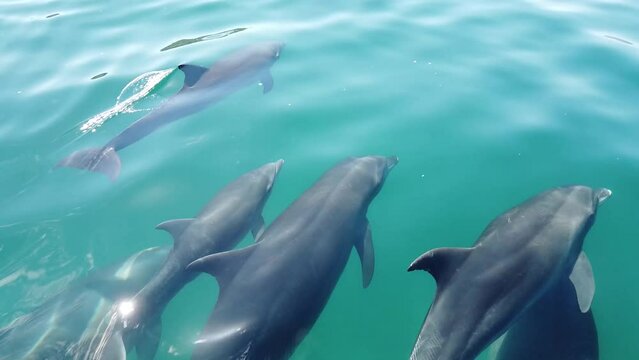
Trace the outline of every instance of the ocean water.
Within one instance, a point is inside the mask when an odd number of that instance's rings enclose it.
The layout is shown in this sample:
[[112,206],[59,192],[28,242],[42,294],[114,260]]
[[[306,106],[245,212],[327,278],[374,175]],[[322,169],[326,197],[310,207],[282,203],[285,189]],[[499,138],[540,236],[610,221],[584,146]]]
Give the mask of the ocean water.
[[[597,286],[593,309],[599,333],[601,360],[639,358],[639,273],[636,268],[639,245],[639,56],[639,4],[629,0],[575,1],[394,1],[306,2],[276,1],[114,1],[4,0],[0,5],[0,326],[8,324],[91,270],[118,261],[142,249],[172,243],[168,235],[153,228],[164,220],[194,216],[216,191],[241,174],[264,163],[282,158],[286,161],[264,213],[268,224],[330,166],[350,155],[399,155],[400,161],[369,210],[377,265],[371,286],[362,290],[359,260],[353,255],[321,317],[291,358],[298,359],[407,359],[436,288],[427,273],[406,273],[410,261],[435,246],[470,246],[493,217],[548,187],[575,183],[612,188],[614,195],[602,207],[584,246],[594,267]],[[257,84],[232,95],[213,107],[163,128],[121,152],[122,172],[116,183],[99,174],[53,167],[74,150],[101,145],[181,88],[182,75],[174,68],[183,62],[207,66],[237,48],[267,40],[284,41],[287,45],[273,69],[274,89],[265,96]],[[163,338],[157,359],[186,359],[217,297],[215,279],[202,275],[179,294],[165,311]]]

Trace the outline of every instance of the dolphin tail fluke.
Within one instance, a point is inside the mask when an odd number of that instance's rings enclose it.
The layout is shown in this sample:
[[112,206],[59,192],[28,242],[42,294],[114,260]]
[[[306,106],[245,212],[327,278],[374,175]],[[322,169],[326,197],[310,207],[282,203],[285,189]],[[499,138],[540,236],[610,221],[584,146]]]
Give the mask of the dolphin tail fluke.
[[112,181],[116,180],[120,172],[121,162],[114,148],[109,147],[107,148],[95,148],[77,151],[60,161],[57,165],[57,167],[71,167],[96,172],[100,172],[106,175]]

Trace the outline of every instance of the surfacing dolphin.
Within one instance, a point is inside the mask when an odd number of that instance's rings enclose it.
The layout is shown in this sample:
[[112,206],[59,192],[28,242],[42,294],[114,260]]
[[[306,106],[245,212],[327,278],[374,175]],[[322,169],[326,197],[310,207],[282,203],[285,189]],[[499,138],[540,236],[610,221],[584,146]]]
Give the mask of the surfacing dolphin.
[[178,66],[185,76],[183,88],[158,108],[132,124],[101,148],[94,148],[77,151],[59,162],[56,166],[63,167],[71,167],[103,173],[112,180],[116,179],[120,172],[121,161],[116,152],[136,142],[161,127],[184,117],[198,112],[209,106],[213,105],[227,96],[247,86],[258,82],[262,82],[264,94],[268,92],[273,88],[273,79],[270,72],[270,68],[279,57],[284,46],[284,43],[270,42],[252,45],[229,55],[214,63],[209,69],[195,65],[182,64]]
[[202,256],[233,249],[250,230],[256,239],[260,238],[264,225],[262,211],[274,185],[275,179],[283,163],[283,159],[264,165],[241,176],[219,191],[195,218],[170,220],[159,224],[157,228],[169,232],[174,240],[174,245],[161,269],[135,297],[120,304],[125,333],[131,329],[138,331],[138,327],[144,327],[158,323],[165,307],[169,302],[185,285],[196,277],[199,273],[185,270],[189,264]]
[[364,288],[370,283],[374,266],[374,259],[370,228],[366,216],[368,206],[380,190],[389,171],[398,162],[396,157],[369,156],[345,160],[327,172],[309,189],[283,212],[265,231],[256,244],[237,250],[205,257],[190,264],[189,269],[208,272],[216,277],[220,290],[216,305],[204,329],[195,343],[192,359],[245,359],[283,359],[288,357],[312,327],[326,304],[347,262],[353,247],[357,250],[362,264]]
[[[124,359],[123,345],[121,338],[109,336],[109,325],[113,311],[113,299],[131,297],[144,286],[158,271],[169,253],[170,247],[163,247],[144,250],[113,266],[90,273],[87,277],[74,283],[59,294],[50,299],[30,313],[19,318],[6,327],[0,330],[0,360],[28,359]],[[126,347],[129,349],[136,348],[139,358],[149,359],[149,343],[153,349],[159,339],[151,332],[137,333],[135,337],[128,337]]]
[[547,292],[536,302],[515,322],[505,335],[499,347],[496,360],[599,360],[598,336],[592,310],[582,313],[575,295],[575,290],[568,279],[564,279]]
[[570,186],[557,188],[544,192],[513,208],[492,221],[472,248],[438,248],[425,253],[411,264],[408,270],[426,270],[436,279],[437,287],[435,298],[426,317],[410,358],[414,360],[471,360],[508,329],[519,316],[559,282],[569,278],[574,286],[581,312],[588,311],[594,292],[594,284],[590,265],[582,249],[585,236],[594,222],[598,205],[612,194],[608,189],[593,189],[583,186]]

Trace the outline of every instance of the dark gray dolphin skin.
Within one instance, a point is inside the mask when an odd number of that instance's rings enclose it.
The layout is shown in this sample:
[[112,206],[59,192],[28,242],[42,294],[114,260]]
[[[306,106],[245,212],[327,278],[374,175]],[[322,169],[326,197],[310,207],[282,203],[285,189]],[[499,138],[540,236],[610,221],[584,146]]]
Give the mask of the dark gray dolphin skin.
[[271,42],[257,44],[250,46],[231,54],[212,65],[209,69],[194,65],[183,64],[178,67],[185,75],[184,86],[179,92],[170,98],[160,107],[132,124],[101,148],[95,148],[77,151],[59,162],[56,166],[63,167],[71,167],[103,173],[113,181],[119,176],[121,162],[116,152],[136,142],[161,127],[184,117],[198,112],[209,106],[214,104],[231,94],[249,85],[259,82],[263,83],[263,93],[269,92],[273,86],[273,80],[269,69],[279,57],[284,45],[283,43]]
[[599,360],[598,337],[592,310],[582,313],[576,298],[574,289],[567,278],[551,289],[545,294],[526,311],[513,325],[508,331],[500,345],[496,360]]
[[168,302],[189,282],[199,274],[186,269],[189,264],[204,255],[230,250],[236,246],[250,230],[258,240],[263,230],[264,224],[262,210],[270,194],[277,174],[283,163],[283,159],[264,165],[243,175],[219,191],[194,219],[177,219],[161,223],[156,227],[170,233],[174,239],[174,245],[164,265],[156,275],[134,298],[122,304],[121,311],[124,328],[135,329],[156,323]]
[[[113,266],[90,273],[87,277],[75,282],[59,294],[48,300],[30,313],[17,319],[0,331],[0,360],[33,359],[124,359],[122,337],[103,336],[109,331],[108,326],[113,305],[113,300],[132,296],[144,286],[161,267],[169,252],[169,246],[144,250]],[[156,341],[151,332],[128,338],[126,349],[136,348],[138,352],[144,354],[146,343]],[[101,339],[107,340],[101,343]]]
[[503,334],[519,316],[559,282],[569,278],[574,287],[581,312],[588,312],[594,291],[594,282],[590,265],[582,249],[584,239],[595,219],[598,205],[612,193],[607,189],[593,189],[583,186],[570,186],[551,189],[536,196],[503,214],[491,222],[472,248],[438,248],[425,253],[411,264],[408,270],[424,270],[431,273],[437,284],[437,291],[410,358],[416,360],[472,360],[493,341]]
[[328,300],[347,262],[353,247],[357,249],[362,265],[364,287],[368,286],[373,273],[374,261],[371,233],[366,216],[368,206],[380,190],[389,171],[398,162],[396,157],[369,156],[347,159],[328,171],[309,189],[283,212],[265,231],[256,244],[237,250],[205,257],[190,264],[189,269],[208,272],[216,277],[221,290],[213,312],[195,344],[192,359],[283,359],[289,356],[314,324]]

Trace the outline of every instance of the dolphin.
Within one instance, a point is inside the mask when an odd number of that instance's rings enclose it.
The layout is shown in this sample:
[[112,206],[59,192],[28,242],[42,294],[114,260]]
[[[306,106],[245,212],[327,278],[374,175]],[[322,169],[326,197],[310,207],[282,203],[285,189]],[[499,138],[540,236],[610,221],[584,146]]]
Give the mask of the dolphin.
[[156,323],[168,303],[185,285],[196,277],[198,273],[186,270],[188,265],[204,255],[230,250],[236,246],[248,232],[252,231],[254,238],[259,239],[264,227],[264,221],[261,213],[270,194],[276,177],[283,163],[283,159],[264,165],[243,175],[219,191],[216,195],[201,211],[195,218],[170,220],[159,224],[157,228],[169,232],[174,240],[174,245],[160,271],[132,298],[120,303],[122,324],[126,331]]
[[436,294],[418,337],[410,358],[414,360],[472,360],[486,347],[505,332],[519,316],[559,282],[569,279],[572,283],[581,312],[588,312],[594,293],[594,282],[590,264],[582,249],[584,238],[594,222],[598,205],[612,194],[608,189],[594,189],[584,186],[570,186],[551,189],[536,196],[502,214],[490,223],[472,248],[439,248],[426,252],[411,264],[407,271],[426,270],[434,277],[437,284]]
[[502,341],[497,354],[496,360],[599,360],[598,335],[591,308],[585,313],[581,313],[574,289],[568,279],[564,279],[547,292],[522,315],[507,332]]
[[[108,330],[113,304],[112,300],[132,296],[144,286],[161,267],[169,252],[169,247],[147,249],[133,255],[124,261],[107,268],[96,271],[73,283],[59,294],[51,298],[31,312],[17,319],[0,331],[0,360],[35,359],[123,359],[121,338],[104,336]],[[135,334],[138,336],[127,339],[129,349],[136,348],[138,354],[144,356],[148,342],[157,342],[153,332]],[[107,339],[100,345],[99,339]]]
[[196,113],[217,102],[229,95],[249,85],[260,81],[263,85],[263,92],[267,93],[273,88],[273,79],[269,69],[280,56],[284,43],[270,42],[256,44],[237,51],[220,60],[208,68],[195,65],[183,64],[177,67],[185,74],[184,85],[178,93],[168,99],[163,105],[132,124],[102,147],[82,150],[73,153],[59,162],[56,167],[71,167],[103,173],[113,181],[119,176],[121,163],[117,151],[122,149],[136,142],[161,127],[189,115]]
[[206,256],[192,263],[188,269],[208,272],[216,277],[220,288],[218,300],[203,331],[195,342],[192,359],[284,359],[290,355],[312,327],[326,304],[347,262],[353,247],[357,250],[362,264],[364,288],[369,285],[373,273],[374,259],[370,228],[366,216],[367,208],[380,190],[389,171],[398,162],[396,157],[367,156],[347,159],[326,172],[317,182],[283,212],[265,231],[256,244],[238,250]]

